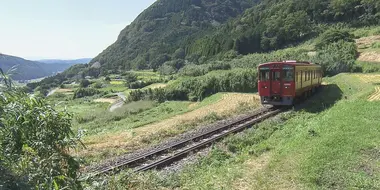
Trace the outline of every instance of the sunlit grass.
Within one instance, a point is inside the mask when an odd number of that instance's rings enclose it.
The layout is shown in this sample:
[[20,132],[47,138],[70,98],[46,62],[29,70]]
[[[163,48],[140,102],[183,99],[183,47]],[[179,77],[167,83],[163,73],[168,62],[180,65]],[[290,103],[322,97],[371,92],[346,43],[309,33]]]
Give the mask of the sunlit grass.
[[178,187],[185,189],[318,189],[380,189],[380,172],[379,168],[380,162],[380,138],[380,123],[379,112],[380,102],[368,102],[367,98],[374,88],[373,84],[361,81],[357,75],[349,74],[341,74],[324,80],[329,84],[318,96],[313,97],[301,110],[288,114],[284,114],[279,118],[272,120],[268,120],[260,124],[240,135],[231,136],[215,147],[211,153],[197,163],[187,166],[183,171],[169,176],[161,177],[160,173],[151,172],[127,178],[123,178],[115,183],[123,187],[132,186],[137,189],[153,189],[158,187],[172,189]]
[[114,80],[109,82],[111,83],[109,84],[114,85],[121,85],[125,83],[122,81],[116,81]]

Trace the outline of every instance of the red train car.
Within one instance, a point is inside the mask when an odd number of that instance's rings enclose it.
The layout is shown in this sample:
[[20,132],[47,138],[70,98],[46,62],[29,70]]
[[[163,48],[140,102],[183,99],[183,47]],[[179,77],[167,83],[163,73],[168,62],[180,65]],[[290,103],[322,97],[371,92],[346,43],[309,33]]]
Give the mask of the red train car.
[[266,104],[278,106],[279,105],[293,105],[296,100],[303,97],[307,97],[314,93],[321,84],[322,78],[322,70],[320,65],[313,64],[309,62],[291,61],[285,61],[281,62],[271,62],[262,64],[258,66],[259,79],[258,80],[258,91],[261,98],[262,104]]

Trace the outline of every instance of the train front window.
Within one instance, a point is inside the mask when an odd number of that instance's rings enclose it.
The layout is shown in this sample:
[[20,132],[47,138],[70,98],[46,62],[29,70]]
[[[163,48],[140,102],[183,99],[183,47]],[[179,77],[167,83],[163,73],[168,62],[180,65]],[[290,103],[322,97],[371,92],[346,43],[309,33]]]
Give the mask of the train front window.
[[284,70],[283,73],[284,81],[294,81],[294,71],[292,70]]
[[260,73],[260,81],[268,81],[269,79],[269,70],[261,70]]
[[278,71],[273,71],[272,74],[272,80],[276,81],[280,81],[281,80],[281,76],[279,75],[282,74]]

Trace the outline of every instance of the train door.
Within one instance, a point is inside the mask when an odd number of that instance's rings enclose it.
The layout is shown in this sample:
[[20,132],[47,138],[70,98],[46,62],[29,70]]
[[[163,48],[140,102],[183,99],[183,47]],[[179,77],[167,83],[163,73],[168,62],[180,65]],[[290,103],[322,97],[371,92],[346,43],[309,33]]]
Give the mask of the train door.
[[281,75],[281,70],[279,69],[272,69],[271,72],[271,87],[270,92],[271,90],[271,95],[280,95],[281,93],[281,89],[282,87],[281,82],[282,84]]

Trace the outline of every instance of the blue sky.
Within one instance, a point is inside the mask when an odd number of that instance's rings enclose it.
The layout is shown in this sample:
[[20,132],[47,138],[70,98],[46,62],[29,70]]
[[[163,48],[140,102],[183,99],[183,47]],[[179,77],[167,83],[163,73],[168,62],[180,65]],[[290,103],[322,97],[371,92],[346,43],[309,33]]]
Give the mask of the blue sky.
[[51,0],[1,0],[0,11],[0,53],[22,57],[28,59],[71,59],[87,57],[94,57],[115,41],[120,31],[137,17],[141,12],[152,4],[156,0]]

